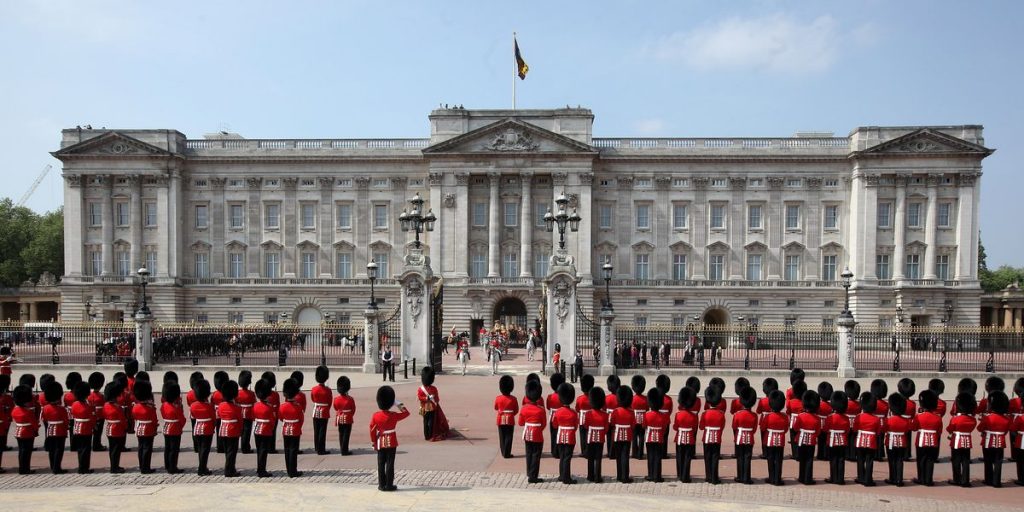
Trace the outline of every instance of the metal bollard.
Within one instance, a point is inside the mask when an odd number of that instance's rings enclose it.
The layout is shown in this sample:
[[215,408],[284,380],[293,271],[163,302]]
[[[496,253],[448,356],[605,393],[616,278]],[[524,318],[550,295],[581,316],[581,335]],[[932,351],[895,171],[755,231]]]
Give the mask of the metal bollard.
[[560,373],[562,373],[563,377],[566,372],[566,363],[565,361],[561,361],[560,364]]
[[235,356],[235,367],[240,367],[241,359],[240,354],[236,353]]
[[416,376],[418,374],[416,373],[417,369],[416,358],[413,358],[412,361],[412,372],[413,376]]
[[408,367],[408,361],[407,359],[403,361],[403,376],[404,380],[409,378]]

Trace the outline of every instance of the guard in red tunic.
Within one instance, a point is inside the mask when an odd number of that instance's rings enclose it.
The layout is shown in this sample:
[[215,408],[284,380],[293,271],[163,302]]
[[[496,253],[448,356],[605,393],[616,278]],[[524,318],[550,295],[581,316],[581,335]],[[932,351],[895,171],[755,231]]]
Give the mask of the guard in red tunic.
[[970,452],[973,445],[972,440],[972,435],[977,423],[974,416],[977,405],[974,395],[968,392],[961,392],[956,398],[954,415],[947,427],[950,443],[953,478],[948,483],[964,487],[970,487]]
[[31,468],[31,456],[34,446],[34,441],[38,434],[39,424],[33,406],[33,394],[31,388],[23,385],[19,385],[13,389],[12,396],[15,406],[11,413],[12,422],[14,426],[18,449],[19,474],[25,475],[36,473]]
[[909,439],[912,428],[912,420],[906,418],[907,402],[903,395],[899,393],[893,393],[889,397],[890,416],[886,419],[885,432],[885,441],[888,454],[889,477],[886,483],[900,487],[904,486],[903,472],[904,462],[909,456]]
[[591,409],[586,412],[583,422],[582,428],[585,432],[586,447],[585,452],[588,463],[587,480],[593,483],[602,483],[602,456],[609,423],[609,415],[606,411],[607,403],[604,390],[599,387],[593,387],[590,391],[588,399]]
[[1001,473],[1007,434],[1012,428],[1012,424],[1007,414],[1009,407],[1009,400],[1005,393],[997,390],[992,392],[987,399],[990,409],[989,413],[980,420],[977,429],[980,433],[983,453],[985,484],[994,487],[1002,487]]
[[[897,384],[897,393],[904,397],[906,404],[906,410],[901,416],[909,422],[912,422],[916,414],[916,410],[917,406],[914,400],[916,392],[916,384],[912,379],[906,378],[901,378]],[[912,457],[912,432],[907,432],[905,443],[906,448],[905,461],[909,461]],[[890,410],[890,416],[894,415]]]
[[79,474],[89,474],[93,472],[90,468],[91,460],[91,440],[95,423],[95,411],[92,405],[88,403],[90,391],[89,385],[85,382],[79,382],[73,391],[75,400],[72,404],[70,413],[72,445],[77,453]]
[[[0,462],[2,462],[2,454],[8,449],[7,444],[7,440],[11,422],[11,413],[14,407],[14,402],[10,395],[9,390],[11,376],[0,373]],[[0,474],[4,470],[0,468]]]
[[195,383],[193,390],[195,399],[190,408],[191,416],[195,422],[193,429],[193,438],[197,444],[199,462],[198,476],[208,476],[213,474],[208,468],[209,456],[213,441],[213,435],[215,434],[214,423],[216,412],[209,400],[211,389],[210,382],[204,379]]
[[580,386],[581,392],[576,398],[575,405],[575,409],[579,417],[579,443],[581,452],[581,456],[586,457],[587,443],[586,438],[587,434],[582,427],[586,414],[591,408],[589,401],[589,392],[594,386],[594,379],[592,375],[587,374],[580,377]]
[[103,373],[97,372],[93,372],[89,375],[88,384],[91,390],[90,394],[88,398],[88,403],[93,407],[95,420],[92,437],[92,451],[97,452],[107,451],[107,448],[102,445],[102,438],[105,431],[104,424],[105,422],[104,409],[105,400],[102,392],[105,382],[105,377]]
[[691,388],[694,392],[695,400],[690,410],[698,416],[702,410],[702,401],[700,397],[702,391],[700,378],[695,377],[688,377],[685,383],[685,386]]
[[798,460],[798,450],[797,437],[799,432],[795,425],[798,415],[803,412],[803,403],[802,399],[803,395],[807,390],[807,386],[805,380],[795,380],[787,392],[786,414],[789,420],[791,455],[794,460]]
[[616,479],[621,483],[629,483],[633,481],[629,474],[630,466],[629,462],[631,442],[633,437],[633,431],[636,427],[635,422],[635,416],[631,408],[633,397],[632,388],[623,385],[618,388],[616,400],[618,405],[611,414],[609,420],[609,435],[613,437],[614,449],[616,464]]
[[[673,405],[674,401],[670,392],[671,384],[671,378],[664,374],[660,374],[656,377],[655,386],[661,391],[663,399],[662,404],[656,409],[665,417],[666,426],[668,427],[672,419]],[[669,433],[667,429],[663,437],[661,454],[663,459],[669,458],[668,451]],[[654,409],[653,404],[649,404],[650,408]]]
[[821,422],[817,415],[821,400],[817,392],[813,390],[808,390],[803,393],[801,401],[801,411],[792,422],[792,428],[795,432],[795,444],[797,449],[798,471],[798,482],[808,486],[816,483],[813,476],[813,465],[816,445],[821,427]]
[[787,401],[795,399],[797,400],[801,400],[803,394],[797,392],[793,385],[797,382],[805,382],[804,388],[806,392],[806,374],[804,370],[800,368],[793,368],[790,373],[789,379],[791,386],[786,391],[786,399]]
[[131,413],[135,402],[134,389],[139,371],[139,364],[136,358],[130,358],[124,362],[124,376],[126,380],[124,387],[124,391],[120,402],[123,409],[126,420],[127,428],[126,433],[135,433],[135,428],[134,421]]
[[842,388],[846,393],[846,418],[850,423],[850,433],[846,439],[846,462],[857,462],[857,430],[853,426],[861,412],[860,407],[860,383],[850,378]]
[[[605,412],[610,420],[612,412],[618,407],[617,393],[620,386],[620,379],[615,375],[609,375],[606,381],[607,391],[605,398]],[[610,430],[604,436],[606,439],[606,454],[609,459],[616,459],[617,457],[614,451],[614,447],[613,436]]]
[[202,373],[197,371],[191,373],[189,380],[189,390],[186,394],[184,407],[188,410],[192,429],[193,452],[198,453],[199,449],[199,443],[195,436],[196,426],[196,422],[195,418],[191,416],[191,405],[196,402],[196,397],[195,393],[196,387],[200,381],[205,380],[205,379]]
[[832,413],[827,418],[823,427],[826,437],[826,442],[829,448],[828,452],[830,464],[830,473],[825,482],[840,485],[845,485],[845,448],[848,443],[848,438],[850,427],[846,414],[848,405],[848,398],[844,391],[835,391],[831,398],[831,404]]
[[283,441],[285,462],[287,473],[290,478],[300,477],[304,474],[297,469],[297,462],[300,449],[300,442],[304,420],[304,413],[302,407],[295,399],[300,392],[298,382],[290,378],[283,383],[282,390],[285,400],[279,408],[279,419],[282,426],[281,430]]
[[879,379],[874,379],[871,383],[870,390],[876,399],[876,408],[874,414],[880,421],[880,429],[877,436],[876,449],[874,461],[884,461],[886,456],[886,444],[883,438],[886,425],[886,419],[889,414],[889,407],[887,399],[888,395],[888,389],[886,381]]
[[[1013,386],[1013,394],[1010,398],[1007,416],[1010,420],[1012,425],[1024,412],[1022,409],[1022,399],[1024,399],[1024,377],[1017,379]],[[1010,461],[1015,461],[1020,467],[1022,460],[1020,450],[1020,440],[1016,431],[1011,428],[1010,435],[1011,450],[1010,451]]]
[[336,389],[338,394],[333,401],[333,406],[335,413],[335,424],[338,429],[339,437],[340,451],[342,456],[347,456],[352,454],[349,447],[353,422],[356,409],[356,404],[354,399],[349,394],[351,387],[350,379],[346,376],[340,376],[336,383]]
[[[763,396],[759,400],[755,412],[758,416],[758,422],[762,421],[766,416],[772,412],[769,403],[769,398],[772,392],[778,390],[778,383],[776,379],[770,377],[764,379],[762,385]],[[762,449],[760,459],[767,459],[764,449],[766,447],[765,440],[765,431],[761,429],[760,434]]]
[[10,346],[0,347],[0,375],[12,376],[13,372],[12,365],[18,361]]
[[820,398],[820,402],[818,410],[816,414],[819,420],[820,427],[817,445],[817,451],[816,460],[826,461],[830,460],[830,450],[827,437],[828,434],[825,428],[825,424],[828,418],[832,414],[831,397],[834,392],[833,386],[828,381],[823,381],[818,385],[817,392]]
[[[968,378],[963,378],[958,382],[957,389],[957,396],[963,393],[967,393],[974,397],[977,395],[977,383],[974,379]],[[950,411],[950,414],[954,416],[959,414],[957,401],[955,399]],[[976,401],[975,414],[979,412],[978,405]]]
[[268,455],[272,446],[272,433],[276,430],[277,410],[269,401],[272,392],[270,383],[263,379],[259,379],[254,386],[254,390],[257,401],[253,407],[254,421],[254,436],[257,458],[257,477],[264,478],[272,476],[266,469]]
[[434,386],[435,374],[434,369],[428,366],[421,371],[421,385],[417,390],[417,397],[419,401],[421,413],[423,417],[423,431],[425,440],[432,441],[439,441],[447,438],[449,431],[448,424],[441,407],[438,388]]
[[678,407],[672,428],[675,434],[676,454],[676,470],[679,481],[685,483],[691,483],[691,466],[695,453],[698,423],[698,416],[693,410],[693,406],[696,401],[695,390],[685,385],[680,391],[678,397]]
[[213,382],[213,392],[210,399],[211,404],[214,409],[215,413],[213,426],[215,431],[215,447],[217,453],[224,453],[225,450],[224,441],[220,433],[220,418],[215,414],[219,407],[224,401],[222,390],[225,383],[229,381],[229,375],[223,371],[218,371],[214,373]]
[[662,476],[663,442],[667,438],[670,420],[669,416],[660,412],[664,399],[662,392],[658,387],[652,387],[647,394],[647,404],[659,404],[656,406],[652,405],[644,415],[644,442],[647,448],[647,459],[648,473],[645,480],[659,483],[664,481]]
[[315,379],[317,383],[310,392],[310,397],[313,407],[314,452],[319,455],[325,455],[329,453],[326,447],[327,426],[331,416],[330,412],[333,398],[333,392],[329,387],[324,384],[330,375],[327,366],[318,366],[315,371]]
[[543,438],[547,420],[546,411],[542,405],[542,389],[539,379],[533,380],[527,378],[525,389],[524,403],[519,414],[518,423],[523,429],[523,438],[525,446],[525,452],[526,470],[529,483],[539,483],[544,481],[538,477],[541,454],[544,442]]
[[767,483],[778,486],[783,485],[782,475],[783,463],[783,455],[785,446],[786,434],[789,428],[789,419],[783,411],[787,401],[782,391],[774,390],[768,397],[768,402],[771,412],[762,418],[759,425],[763,436],[763,449],[766,455],[768,471]]
[[162,432],[164,437],[164,467],[168,474],[177,474],[181,472],[178,466],[182,433],[186,421],[180,398],[180,387],[176,381],[171,381],[164,384],[161,395],[161,406],[160,411],[163,422]]
[[552,420],[554,414],[560,406],[560,402],[557,395],[557,390],[560,385],[565,382],[565,376],[560,373],[555,373],[550,376],[549,381],[551,392],[546,396],[545,406],[548,412],[548,419],[550,439],[550,450],[552,458],[557,458],[558,456],[556,449],[557,434]]
[[915,443],[917,450],[917,477],[913,479],[914,483],[930,486],[934,485],[933,477],[935,464],[939,454],[939,441],[943,428],[942,416],[938,411],[939,396],[932,390],[930,385],[930,389],[921,392],[919,396],[919,407],[912,422],[911,429],[917,432]]
[[743,390],[750,387],[750,384],[748,379],[744,377],[740,377],[736,379],[734,386],[734,391],[736,394],[736,398],[732,399],[729,405],[729,413],[733,415],[740,411],[744,408],[741,403],[741,399]]
[[860,407],[862,412],[856,418],[852,429],[855,433],[854,443],[857,453],[857,475],[856,482],[868,487],[872,487],[876,485],[873,479],[873,466],[878,445],[878,438],[883,428],[882,420],[875,415],[877,403],[875,395],[869,392],[864,392],[860,398]]
[[719,464],[721,457],[721,446],[725,424],[725,414],[720,408],[720,404],[723,404],[720,387],[713,385],[709,385],[705,392],[706,409],[700,416],[699,428],[703,431],[702,436],[706,482],[715,485],[720,484],[719,471]]
[[1001,378],[997,376],[989,376],[986,380],[984,387],[984,395],[978,404],[976,411],[976,419],[980,420],[986,415],[991,412],[990,398],[991,394],[997,391],[1005,393],[1005,381]]
[[947,403],[941,397],[945,390],[945,384],[942,379],[934,378],[929,381],[928,388],[931,391],[936,394],[937,404],[933,412],[941,417],[945,416],[947,409]]
[[514,389],[514,380],[511,376],[505,375],[499,379],[499,388],[500,394],[496,396],[494,403],[494,409],[496,412],[496,424],[498,429],[499,439],[499,452],[503,458],[511,458],[512,440],[514,432],[516,414],[519,412],[519,405],[516,397],[511,394]]
[[76,441],[74,437],[71,433],[72,426],[71,409],[75,401],[74,391],[78,384],[82,382],[83,378],[79,372],[69,372],[65,380],[64,394],[62,400],[63,405],[66,411],[69,420],[68,427],[69,429],[70,443],[69,447],[71,451],[76,451]]
[[48,454],[49,466],[53,474],[62,474],[67,472],[61,468],[68,432],[68,417],[67,412],[63,405],[62,398],[64,393],[61,384],[55,381],[49,381],[44,390],[44,396],[46,403],[41,414],[41,421],[45,428],[45,434],[44,447]]
[[577,413],[571,409],[575,396],[575,389],[570,383],[562,383],[559,387],[557,393],[561,405],[552,416],[552,422],[556,436],[556,449],[559,460],[559,481],[564,484],[575,484],[576,480],[571,477],[571,462],[576,442],[576,432],[579,426],[579,418]]
[[138,455],[140,471],[143,475],[153,473],[151,462],[154,442],[158,429],[158,421],[151,383],[146,380],[137,380],[134,387],[135,404],[132,410],[132,415],[135,421],[136,433],[138,444]]
[[[408,417],[410,413],[401,402],[396,402],[394,389],[389,386],[382,386],[377,390],[376,399],[379,410],[372,415],[369,425],[370,439],[377,453],[378,485],[378,491],[390,492],[398,489],[394,484],[394,472],[396,451],[399,444],[397,434],[397,423]],[[399,412],[390,411],[393,406],[398,406]]]
[[220,422],[218,435],[223,439],[225,457],[224,476],[229,478],[241,476],[241,473],[236,470],[236,461],[242,429],[242,409],[235,401],[238,394],[238,383],[229,380],[221,386],[222,401],[217,407],[217,416]]
[[115,474],[124,473],[125,469],[120,466],[120,459],[125,447],[127,428],[127,419],[124,414],[123,408],[117,402],[124,393],[121,383],[116,380],[106,384],[104,388],[104,399],[103,412],[106,434],[108,441],[108,453],[110,464],[110,472]]
[[253,410],[256,400],[255,394],[250,388],[252,384],[252,374],[249,370],[244,370],[239,373],[238,382],[239,389],[237,397],[235,401],[241,409],[242,415],[242,435],[240,441],[240,449],[241,453],[246,454],[252,453],[252,434],[254,421]]
[[[263,372],[260,378],[266,381],[270,386],[270,396],[267,397],[267,402],[274,407],[274,418],[280,418],[281,394],[277,390],[277,375],[273,372]],[[270,455],[277,454],[277,429],[270,433]]]
[[737,462],[737,473],[736,482],[749,485],[753,483],[751,476],[751,467],[753,447],[758,424],[758,416],[752,411],[758,402],[755,389],[748,385],[740,389],[739,404],[740,408],[733,413],[731,426],[733,431],[735,443],[735,454]]
[[633,439],[632,450],[633,458],[640,460],[645,460],[644,447],[644,430],[645,426],[644,419],[645,415],[649,408],[649,404],[645,395],[646,387],[646,379],[641,375],[634,375],[631,380],[631,389],[633,393],[631,408],[634,414],[635,420],[635,427],[633,433]]

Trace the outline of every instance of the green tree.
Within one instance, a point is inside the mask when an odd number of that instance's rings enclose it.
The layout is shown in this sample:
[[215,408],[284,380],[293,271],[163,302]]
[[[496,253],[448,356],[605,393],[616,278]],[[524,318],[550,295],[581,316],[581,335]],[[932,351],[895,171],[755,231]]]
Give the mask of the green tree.
[[983,272],[988,272],[987,259],[987,255],[979,234],[978,251],[978,266],[979,274]]
[[32,278],[36,278],[45,272],[49,272],[55,276],[60,277],[64,274],[63,212],[62,208],[39,216],[32,240],[20,253],[26,273]]
[[1004,265],[993,271],[986,270],[979,272],[979,276],[983,290],[987,292],[993,292],[1001,290],[1013,283],[1024,283],[1024,268],[1018,268],[1007,265]]
[[4,198],[0,203],[0,286],[18,286],[29,277],[28,273],[21,255],[21,251],[30,244],[36,231],[39,220],[37,215],[26,207],[17,207],[10,198]]

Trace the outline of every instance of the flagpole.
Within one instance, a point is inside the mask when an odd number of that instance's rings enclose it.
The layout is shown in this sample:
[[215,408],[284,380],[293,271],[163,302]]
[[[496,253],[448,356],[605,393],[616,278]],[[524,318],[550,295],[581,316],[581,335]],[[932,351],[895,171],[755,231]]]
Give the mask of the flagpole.
[[[516,80],[518,72],[518,64],[514,56],[513,63],[514,61],[514,72],[512,78],[512,110],[516,110]],[[514,43],[513,48],[513,55],[515,56],[516,32],[513,32],[513,39]]]

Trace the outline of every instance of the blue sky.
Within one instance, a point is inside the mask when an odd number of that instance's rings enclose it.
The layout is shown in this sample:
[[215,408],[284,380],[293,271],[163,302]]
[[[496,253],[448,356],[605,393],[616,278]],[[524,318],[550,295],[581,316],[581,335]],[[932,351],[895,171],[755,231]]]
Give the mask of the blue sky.
[[[1016,136],[1024,135],[1024,29],[1024,3],[1011,1],[705,2],[614,1],[546,2],[420,2],[190,1],[162,2],[53,0],[0,2],[0,121],[0,171],[5,179],[0,194],[19,198],[46,164],[60,165],[47,152],[58,148],[60,128],[78,125],[177,129],[192,137],[224,128],[255,138],[428,136],[427,112],[442,102],[472,108],[510,107],[512,63],[511,34],[514,29],[532,71],[517,90],[520,109],[580,105],[594,109],[596,136],[787,136],[799,130],[822,130],[844,135],[857,125],[985,124],[986,144],[998,151],[985,162],[982,190],[982,234],[991,266],[1006,263],[1024,266],[1024,239],[1016,229],[1024,210],[1017,191],[1024,147]],[[28,203],[35,210],[53,209],[62,202],[62,183],[53,171]]]

